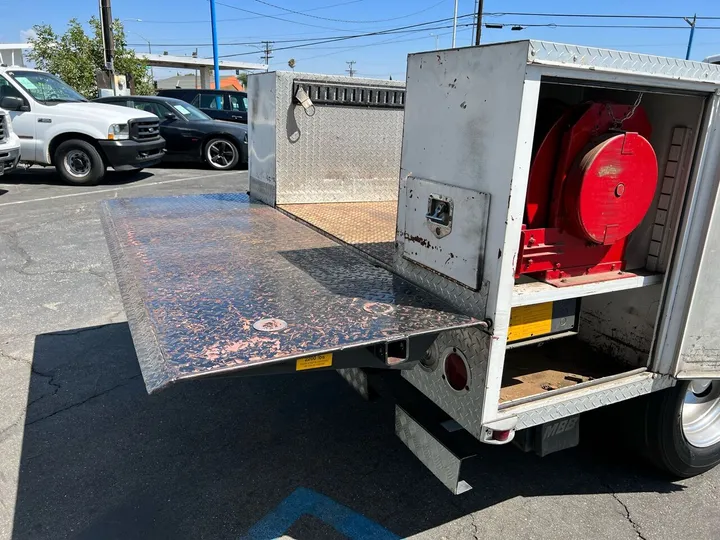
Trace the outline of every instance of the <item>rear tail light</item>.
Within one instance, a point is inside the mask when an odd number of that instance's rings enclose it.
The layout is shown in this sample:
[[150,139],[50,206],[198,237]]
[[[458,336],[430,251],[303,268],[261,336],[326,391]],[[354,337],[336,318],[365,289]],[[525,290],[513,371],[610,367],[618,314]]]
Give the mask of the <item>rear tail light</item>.
[[457,391],[469,390],[468,385],[469,376],[468,367],[463,357],[455,352],[452,352],[446,356],[444,363],[444,377],[450,386],[452,388]]

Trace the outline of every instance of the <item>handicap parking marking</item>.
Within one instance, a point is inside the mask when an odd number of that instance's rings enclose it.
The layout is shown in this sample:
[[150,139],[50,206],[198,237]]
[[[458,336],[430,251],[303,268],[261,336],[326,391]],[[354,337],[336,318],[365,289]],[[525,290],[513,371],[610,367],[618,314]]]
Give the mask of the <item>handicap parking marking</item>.
[[377,523],[323,495],[307,488],[298,488],[284,500],[272,511],[253,526],[241,540],[278,540],[304,515],[309,515],[321,520],[335,529],[350,540],[400,540],[400,537],[391,532]]

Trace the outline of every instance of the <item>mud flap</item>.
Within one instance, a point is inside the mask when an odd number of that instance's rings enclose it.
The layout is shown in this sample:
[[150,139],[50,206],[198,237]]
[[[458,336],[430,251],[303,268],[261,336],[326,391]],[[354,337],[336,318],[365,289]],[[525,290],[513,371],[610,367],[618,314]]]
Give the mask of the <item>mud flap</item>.
[[419,360],[441,331],[481,325],[479,320],[461,314],[429,294],[320,233],[243,194],[210,194],[179,197],[120,199],[103,202],[102,219],[142,373],[149,393],[155,392],[176,381],[198,377],[247,375],[364,367],[387,368],[402,367]]

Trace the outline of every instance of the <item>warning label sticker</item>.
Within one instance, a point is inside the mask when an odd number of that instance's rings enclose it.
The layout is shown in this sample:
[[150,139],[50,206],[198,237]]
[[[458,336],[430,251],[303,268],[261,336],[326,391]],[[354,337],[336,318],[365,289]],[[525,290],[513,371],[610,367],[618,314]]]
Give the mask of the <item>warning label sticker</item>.
[[510,323],[508,337],[509,342],[533,337],[550,333],[552,330],[553,306],[553,301],[535,305],[516,307],[511,310]]
[[332,364],[332,353],[316,355],[296,360],[296,371],[315,369],[326,367],[330,367]]

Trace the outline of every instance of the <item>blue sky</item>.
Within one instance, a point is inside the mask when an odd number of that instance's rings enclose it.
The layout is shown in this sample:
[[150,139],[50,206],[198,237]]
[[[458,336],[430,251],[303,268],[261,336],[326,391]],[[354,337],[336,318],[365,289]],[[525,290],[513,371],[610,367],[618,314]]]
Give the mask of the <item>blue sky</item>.
[[[240,54],[234,58],[260,62],[259,46],[262,40],[276,41],[271,69],[287,69],[287,60],[295,57],[297,70],[343,74],[348,67],[345,61],[354,60],[358,76],[403,78],[407,53],[434,49],[437,41],[440,48],[449,48],[451,43],[451,28],[427,29],[415,32],[368,37],[346,41],[281,50],[299,43],[283,41],[366,33],[452,17],[454,0],[306,0],[302,3],[285,0],[216,0],[221,55]],[[483,43],[531,38],[635,51],[666,56],[684,57],[690,28],[682,20],[582,19],[550,17],[498,15],[486,17],[485,22],[526,25],[599,24],[673,26],[680,29],[628,29],[543,27],[528,26],[519,32],[508,29],[483,29]],[[188,56],[197,47],[200,56],[212,56],[208,0],[113,0],[113,16],[124,20],[129,42],[146,51],[148,39],[155,51]],[[713,16],[719,19],[698,22],[691,58],[698,60],[720,52],[720,29],[701,30],[700,26],[720,26],[720,2],[708,0],[671,1],[667,0],[606,1],[594,3],[560,0],[541,3],[528,0],[485,0],[485,12],[522,12],[660,15]],[[34,24],[48,23],[61,32],[72,16],[84,21],[98,12],[98,0],[74,0],[67,2],[52,0],[26,0],[18,10],[16,0],[0,0],[0,7],[11,7],[0,21],[0,42],[18,42]],[[459,27],[457,45],[469,45],[473,36],[471,28]],[[459,0],[459,15],[473,13],[475,0]],[[298,15],[269,6],[265,2],[305,13]],[[431,26],[444,27],[451,23],[441,22]],[[257,45],[230,45],[233,43],[253,43]],[[472,19],[464,18],[459,23],[468,23]]]

